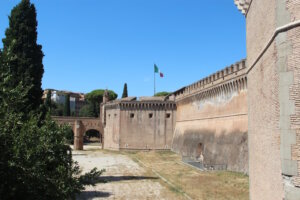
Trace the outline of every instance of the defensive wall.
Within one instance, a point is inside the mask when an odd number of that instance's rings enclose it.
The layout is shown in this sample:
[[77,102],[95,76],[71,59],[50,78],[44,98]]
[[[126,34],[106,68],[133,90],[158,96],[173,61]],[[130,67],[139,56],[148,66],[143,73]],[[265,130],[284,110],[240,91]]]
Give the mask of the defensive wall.
[[117,100],[113,102],[109,102],[103,105],[102,104],[103,122],[105,126],[104,130],[105,134],[104,141],[104,149],[120,150],[122,149],[141,150],[155,149],[158,150],[166,150],[171,148],[171,146],[175,124],[176,106],[174,101],[170,101],[163,98],[141,98],[138,100],[134,97],[132,98],[128,98]]
[[300,194],[300,85],[300,0],[234,0],[238,7],[246,17],[247,47],[248,85],[248,107],[249,125],[248,127],[249,151],[250,198],[253,200],[300,200]]
[[100,140],[103,144],[104,130],[100,118],[77,117],[70,117],[56,116],[52,116],[52,119],[61,125],[68,125],[72,128],[74,135],[74,149],[79,150],[83,150],[83,137],[85,133],[89,130],[97,130],[100,134]]
[[204,164],[214,167],[225,166],[228,170],[248,173],[248,141],[247,137],[248,125],[247,90],[247,70],[245,60],[242,61],[230,66],[199,81],[175,92],[174,94],[177,107],[176,124],[172,146],[172,150],[182,155],[197,158],[202,154],[204,159]]

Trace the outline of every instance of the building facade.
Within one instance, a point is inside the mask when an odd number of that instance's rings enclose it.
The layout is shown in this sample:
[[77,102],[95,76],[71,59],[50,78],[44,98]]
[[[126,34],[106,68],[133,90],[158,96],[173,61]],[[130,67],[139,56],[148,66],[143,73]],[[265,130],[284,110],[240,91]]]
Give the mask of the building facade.
[[51,101],[60,104],[64,104],[66,95],[70,94],[70,108],[71,114],[72,112],[74,116],[79,116],[79,112],[82,107],[87,104],[86,99],[85,101],[84,93],[79,93],[68,91],[59,90],[51,89],[46,89],[44,90],[43,99],[46,99],[49,90],[51,90]]
[[300,100],[299,96],[300,92],[300,0],[234,0],[238,7],[246,17],[248,82],[248,113],[249,165],[250,187],[250,198],[253,200],[300,200]]
[[245,60],[242,60],[195,83],[178,90],[174,94],[177,107],[176,126],[172,146],[172,150],[182,155],[196,159],[202,154],[203,158],[203,164],[209,168],[222,169],[239,172],[248,173],[248,118],[247,95],[247,70]]
[[175,102],[167,99],[153,97],[145,98],[141,97],[138,101],[135,97],[130,97],[102,104],[101,108],[101,116],[104,127],[104,149],[120,150],[124,149],[131,150],[169,150],[171,147],[175,125],[176,109]]

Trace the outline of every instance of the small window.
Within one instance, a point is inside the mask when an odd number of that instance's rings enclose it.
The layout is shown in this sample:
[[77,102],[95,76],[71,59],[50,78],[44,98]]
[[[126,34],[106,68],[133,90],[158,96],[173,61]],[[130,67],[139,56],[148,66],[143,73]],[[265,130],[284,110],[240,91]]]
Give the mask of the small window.
[[110,118],[110,114],[108,114],[108,118]]
[[153,113],[149,113],[149,118],[152,118],[153,117]]
[[169,114],[168,112],[166,115],[166,118],[170,118],[171,116],[170,112]]
[[134,113],[131,113],[130,116],[130,118],[134,118]]
[[117,114],[114,114],[114,117],[117,117]]

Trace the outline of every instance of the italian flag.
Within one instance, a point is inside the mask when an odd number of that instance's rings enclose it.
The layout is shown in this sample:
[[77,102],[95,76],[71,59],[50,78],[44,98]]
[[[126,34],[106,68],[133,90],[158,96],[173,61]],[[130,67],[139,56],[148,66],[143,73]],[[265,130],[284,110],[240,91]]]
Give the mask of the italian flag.
[[164,76],[164,75],[159,69],[155,63],[154,66],[154,73],[159,73],[160,77],[163,78]]

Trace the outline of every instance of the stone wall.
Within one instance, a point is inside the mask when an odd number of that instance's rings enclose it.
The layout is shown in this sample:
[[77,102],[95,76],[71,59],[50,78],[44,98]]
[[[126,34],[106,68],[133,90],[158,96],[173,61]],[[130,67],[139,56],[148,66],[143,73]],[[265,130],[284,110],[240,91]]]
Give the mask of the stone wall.
[[137,150],[156,149],[163,150],[170,149],[172,141],[175,126],[176,106],[174,102],[170,101],[135,101],[119,101],[106,104],[105,107],[106,114],[105,137],[104,148],[109,149],[126,149]]
[[245,61],[243,60],[193,84],[175,92],[175,98],[177,106],[176,127],[172,146],[172,150],[182,155],[197,158],[199,151],[199,146],[201,146],[201,151],[204,157],[204,164],[214,166],[227,166],[228,170],[248,173],[248,144],[247,133],[248,129],[247,102],[247,82]]
[[104,138],[104,149],[117,150],[119,150],[120,144],[119,146],[120,138],[120,108],[116,105],[112,107],[110,107],[105,109],[105,119]]
[[[245,10],[247,27],[247,65],[249,69],[248,74],[249,132],[249,164],[250,186],[250,195],[251,199],[280,200],[284,199],[289,200],[300,199],[300,184],[299,180],[300,170],[300,145],[299,134],[300,124],[300,106],[299,99],[300,89],[299,85],[300,75],[300,30],[299,26],[300,12],[300,1],[296,0],[264,0],[263,5],[261,0],[252,0],[249,7]],[[236,0],[241,2],[244,0]]]

